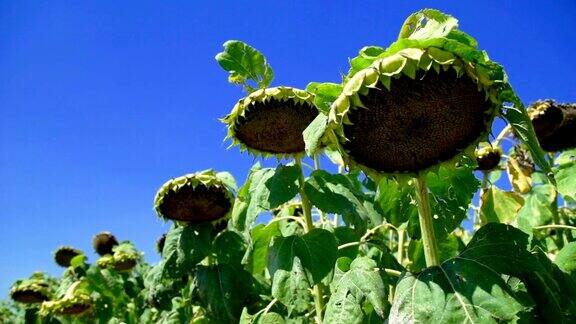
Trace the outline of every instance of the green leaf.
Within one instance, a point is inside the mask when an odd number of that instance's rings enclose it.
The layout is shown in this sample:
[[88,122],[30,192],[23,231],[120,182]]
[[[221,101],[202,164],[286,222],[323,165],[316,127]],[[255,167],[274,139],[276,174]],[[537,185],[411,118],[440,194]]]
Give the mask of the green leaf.
[[440,267],[429,268],[418,274],[406,274],[400,281],[396,289],[396,295],[390,316],[390,322],[445,322],[449,323],[476,322],[488,323],[500,321],[513,321],[517,319],[517,314],[527,309],[502,278],[502,274],[516,275],[520,270],[529,273],[536,269],[533,256],[526,250],[528,245],[528,235],[511,226],[497,223],[489,223],[478,230],[465,249],[457,256],[442,263]]
[[289,314],[293,312],[300,314],[308,310],[311,304],[312,296],[310,289],[311,285],[308,280],[307,276],[299,258],[294,256],[292,264],[292,268],[288,270],[284,269],[280,269],[276,270],[273,276],[272,292],[272,296],[277,299],[287,307]]
[[237,184],[235,179],[232,175],[231,173],[223,171],[224,172],[218,172],[216,175],[228,188],[234,191],[238,190]]
[[192,225],[184,226],[174,225],[167,234],[164,248],[162,253],[164,261],[162,276],[164,278],[179,278],[190,273],[196,265],[209,253],[211,244],[211,234],[212,228],[211,224],[201,224],[197,225]]
[[384,317],[388,281],[386,276],[377,270],[376,262],[366,257],[359,257],[352,262],[349,269],[334,285],[335,289],[328,302],[324,319],[324,323],[362,323],[363,319],[366,315],[363,310],[363,305],[366,300],[380,317]]
[[544,152],[540,146],[534,131],[533,126],[524,106],[520,100],[509,85],[507,85],[505,90],[502,91],[500,101],[512,103],[512,105],[505,108],[503,116],[510,125],[514,131],[514,134],[527,146],[535,163],[547,174],[551,182],[554,183],[551,167],[544,157]]
[[299,190],[298,183],[298,179],[300,175],[300,168],[296,165],[289,166],[279,165],[276,169],[268,168],[256,169],[250,174],[248,182],[249,182],[248,199],[248,206],[246,212],[244,229],[250,229],[259,213],[265,210],[269,210],[277,207],[295,197]]
[[517,222],[519,228],[528,233],[532,233],[532,228],[538,226],[549,224],[553,219],[552,205],[555,200],[556,192],[554,186],[549,184],[539,185],[533,187],[531,191],[524,195],[525,202],[518,214],[518,218]]
[[443,263],[440,267],[429,268],[418,274],[407,273],[400,280],[396,288],[395,298],[388,321],[395,323],[410,323],[414,322],[425,323],[486,323],[509,322],[516,320],[517,316],[525,307],[516,300],[513,293],[503,280],[499,274],[489,270],[482,264],[474,260],[456,258]]
[[381,217],[375,209],[372,200],[354,186],[354,185],[345,175],[339,174],[334,175],[322,170],[315,170],[306,181],[304,188],[306,195],[314,205],[324,212],[340,214],[352,221],[359,230],[366,227],[366,222],[370,222],[374,226],[380,224],[382,221]]
[[481,198],[481,204],[480,217],[484,223],[494,222],[509,223],[516,218],[520,209],[524,203],[522,196],[515,192],[511,191],[506,192],[501,190],[494,186],[493,186],[484,192]]
[[555,176],[557,183],[558,192],[564,196],[564,197],[568,197],[572,200],[576,201],[576,162],[569,163],[563,164],[558,167],[554,169]]
[[335,262],[337,258],[337,243],[333,234],[326,230],[316,228],[301,236],[294,235],[287,237],[275,237],[272,245],[269,250],[268,261],[268,270],[272,276],[278,270],[292,271],[294,258],[299,258],[305,270],[309,280],[313,284],[318,283],[334,269]]
[[252,248],[250,257],[247,264],[248,270],[253,274],[261,274],[266,269],[268,252],[270,243],[273,237],[281,235],[278,222],[274,222],[265,226],[260,224],[253,228],[251,233],[252,241]]
[[[219,65],[226,71],[230,73],[228,81],[232,83],[243,85],[247,92],[252,92],[258,89],[267,88],[271,83],[274,76],[271,66],[267,63],[266,59],[259,51],[243,42],[235,40],[231,40],[223,43],[224,51],[217,54],[215,58]],[[247,82],[252,80],[253,84]]]
[[219,264],[227,264],[234,267],[240,265],[241,263],[247,248],[246,243],[241,235],[233,231],[224,231],[219,233],[216,237],[213,242],[213,250],[217,260]]
[[329,83],[324,83],[312,82],[307,85],[306,90],[307,91],[315,95],[314,102],[315,105],[322,113],[327,114],[330,110],[332,104],[340,94],[343,88],[341,84]]
[[409,185],[400,183],[394,179],[383,177],[378,184],[378,189],[376,195],[376,199],[387,221],[395,226],[399,226],[403,223],[407,222],[410,218],[418,218],[417,206],[415,205],[415,201],[411,196],[413,192],[413,188]]
[[[445,261],[456,256],[458,254],[459,244],[458,239],[453,233],[448,235],[437,240],[439,258],[441,262]],[[408,253],[412,262],[409,266],[410,272],[419,272],[426,267],[426,263],[422,241],[414,239],[415,240],[411,240],[408,249]]]
[[573,162],[576,162],[576,149],[569,149],[560,153],[558,157],[555,158],[554,162],[559,165],[566,164]]
[[306,153],[310,156],[313,157],[320,148],[321,150],[321,140],[327,127],[327,123],[328,117],[323,114],[319,114],[307,127],[303,132]]
[[207,267],[201,265],[196,272],[195,283],[201,303],[219,323],[237,323],[243,308],[253,290],[251,277],[247,272],[229,266],[225,264]]
[[570,242],[562,248],[562,250],[558,253],[554,262],[562,271],[572,274],[575,279],[576,277],[576,242]]
[[[353,229],[349,227],[338,227],[334,229],[334,234],[337,240],[338,246],[348,243],[357,242],[360,240],[360,235]],[[356,258],[359,249],[359,245],[354,245],[338,250],[338,257],[347,257],[352,260]]]

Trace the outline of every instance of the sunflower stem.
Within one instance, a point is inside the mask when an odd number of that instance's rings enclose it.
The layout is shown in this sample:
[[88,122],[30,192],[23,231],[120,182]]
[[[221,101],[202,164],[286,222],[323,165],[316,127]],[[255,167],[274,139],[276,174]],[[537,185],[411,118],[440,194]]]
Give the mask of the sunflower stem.
[[[311,214],[311,205],[309,200],[304,190],[305,180],[304,174],[302,168],[302,162],[300,157],[296,157],[294,160],[295,164],[299,166],[300,170],[299,180],[299,193],[301,198],[304,218],[306,226],[305,231],[307,233],[313,229],[314,225]],[[322,288],[320,283],[313,285],[313,294],[316,312],[315,313],[316,323],[322,323],[322,311],[324,307]]]
[[425,174],[421,174],[415,179],[416,187],[416,198],[418,205],[420,227],[426,263],[427,267],[438,266],[439,264],[438,248],[434,232],[428,189],[425,178]]

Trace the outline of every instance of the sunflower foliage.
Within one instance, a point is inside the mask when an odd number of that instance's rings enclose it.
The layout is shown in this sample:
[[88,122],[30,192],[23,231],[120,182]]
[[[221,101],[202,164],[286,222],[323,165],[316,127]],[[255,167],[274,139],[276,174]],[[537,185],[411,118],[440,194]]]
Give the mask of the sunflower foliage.
[[[87,254],[72,247],[61,248],[56,261],[66,269],[57,279],[38,273],[14,283],[5,302],[0,303],[0,323],[488,323],[576,323],[576,150],[573,144],[575,105],[539,101],[526,108],[515,94],[502,67],[489,59],[474,38],[460,30],[455,18],[430,8],[407,17],[397,40],[387,47],[366,46],[350,62],[350,68],[341,83],[310,82],[305,91],[285,86],[270,87],[274,74],[265,57],[256,49],[240,41],[228,41],[215,59],[229,75],[229,82],[242,85],[248,95],[237,102],[229,115],[223,118],[232,144],[259,158],[277,157],[277,167],[252,166],[244,183],[238,186],[230,173],[206,170],[173,178],[159,188],[153,207],[161,219],[173,225],[155,244],[162,260],[149,265],[137,248],[128,241],[118,243],[111,233],[104,233],[113,242],[104,250],[99,239],[94,240],[99,256],[91,263]],[[448,131],[437,138],[428,119],[438,118],[430,107],[445,109],[465,122],[467,113],[480,114],[480,121],[475,120],[476,133],[465,133],[466,140],[442,138],[462,134]],[[427,146],[408,147],[409,152],[394,153],[407,139],[393,135],[408,131],[431,137]],[[477,112],[457,105],[461,99],[442,90],[448,83],[470,92]],[[488,137],[495,117],[501,117],[509,123],[496,137]],[[324,169],[319,165],[322,155],[335,164]],[[417,123],[394,107],[409,108]],[[394,134],[378,128],[380,122],[396,129]],[[405,118],[393,124],[390,115]]]

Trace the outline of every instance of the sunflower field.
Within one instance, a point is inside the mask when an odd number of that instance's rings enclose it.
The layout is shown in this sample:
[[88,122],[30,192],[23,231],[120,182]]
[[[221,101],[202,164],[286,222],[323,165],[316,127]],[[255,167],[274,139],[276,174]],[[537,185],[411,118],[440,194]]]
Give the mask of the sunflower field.
[[[0,323],[485,323],[576,323],[576,105],[548,99],[525,105],[516,94],[503,67],[489,58],[472,36],[459,29],[457,19],[434,9],[424,9],[409,16],[400,28],[398,39],[387,47],[367,46],[352,59],[341,83],[310,82],[305,89],[273,84],[274,72],[262,52],[239,40],[229,40],[215,60],[228,74],[229,83],[240,86],[246,95],[231,105],[231,112],[222,118],[230,145],[259,159],[277,160],[276,168],[254,163],[242,185],[227,171],[208,169],[170,179],[159,187],[153,202],[157,216],[173,225],[156,243],[161,262],[146,264],[141,252],[129,241],[104,231],[93,236],[93,247],[100,259],[90,263],[84,251],[65,245],[54,251],[54,260],[64,271],[58,278],[39,272],[15,282],[9,293],[10,299],[0,303]],[[507,122],[499,134],[492,134],[495,119]]]

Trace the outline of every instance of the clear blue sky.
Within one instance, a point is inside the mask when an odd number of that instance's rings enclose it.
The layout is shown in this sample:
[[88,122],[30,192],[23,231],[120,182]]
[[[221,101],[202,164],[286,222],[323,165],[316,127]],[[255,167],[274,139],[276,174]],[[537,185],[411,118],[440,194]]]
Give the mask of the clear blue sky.
[[96,259],[90,248],[91,238],[97,231],[110,230],[120,239],[130,239],[145,252],[147,260],[155,262],[154,241],[169,227],[155,217],[152,207],[155,191],[168,178],[211,167],[232,172],[241,183],[254,159],[222,143],[226,128],[216,119],[225,115],[242,94],[241,89],[227,84],[226,75],[212,59],[226,39],[240,39],[252,44],[267,56],[276,73],[274,84],[304,87],[310,81],[338,81],[347,68],[347,61],[364,45],[386,46],[394,41],[404,19],[412,12],[425,7],[433,7],[457,16],[462,29],[477,38],[481,47],[506,68],[513,85],[526,103],[541,98],[555,98],[562,101],[576,101],[574,82],[576,43],[576,4],[573,0],[535,1],[374,1],[253,1],[40,1],[0,0],[0,299],[6,296],[10,283],[41,268],[57,276],[62,271],[53,264],[51,252],[60,244],[69,244],[89,252],[90,262]]

